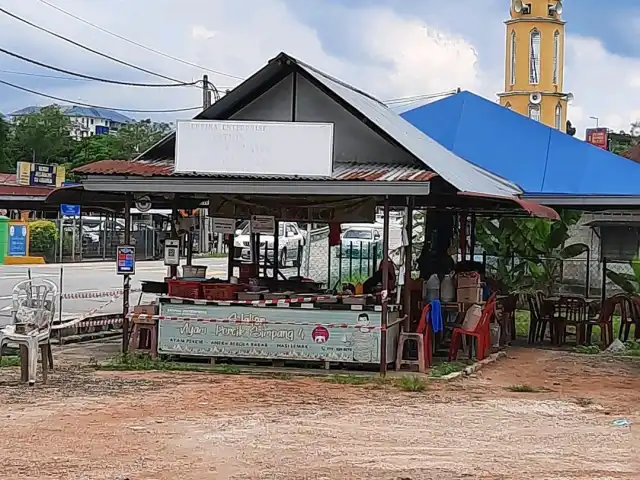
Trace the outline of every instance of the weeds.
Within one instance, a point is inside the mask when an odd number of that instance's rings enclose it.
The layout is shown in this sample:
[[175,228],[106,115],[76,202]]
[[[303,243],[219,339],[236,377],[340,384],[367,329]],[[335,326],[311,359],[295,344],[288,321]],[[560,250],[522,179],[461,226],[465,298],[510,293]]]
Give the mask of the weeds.
[[236,374],[240,373],[240,369],[233,365],[227,365],[205,366],[194,364],[167,361],[156,359],[152,359],[149,355],[138,356],[127,354],[121,354],[114,357],[107,362],[101,365],[97,365],[97,368],[103,370],[126,371],[182,371],[205,372],[211,372],[225,374]]
[[598,354],[600,353],[600,349],[598,345],[578,345],[572,348],[574,353],[585,354]]
[[593,404],[594,403],[592,399],[591,398],[579,397],[575,399],[576,404],[582,407],[587,407]]
[[20,357],[18,356],[3,356],[0,361],[0,368],[7,367],[11,367],[20,366]]
[[463,370],[472,362],[444,362],[439,364],[432,366],[429,371],[429,375],[432,377],[437,378],[445,376],[455,372],[459,372]]
[[404,376],[399,378],[395,382],[395,386],[400,389],[406,391],[415,392],[419,392],[423,391],[427,389],[428,385],[427,381],[420,377],[416,376]]

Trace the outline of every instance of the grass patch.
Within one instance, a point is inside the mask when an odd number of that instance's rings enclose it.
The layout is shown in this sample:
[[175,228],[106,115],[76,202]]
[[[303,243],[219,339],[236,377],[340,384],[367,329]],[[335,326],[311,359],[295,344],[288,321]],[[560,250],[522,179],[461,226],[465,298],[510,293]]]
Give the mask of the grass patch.
[[363,385],[371,383],[376,380],[372,377],[368,376],[364,376],[345,374],[334,374],[322,380],[327,382],[342,385]]
[[240,373],[240,369],[233,365],[226,365],[204,366],[193,364],[167,361],[156,359],[152,359],[149,355],[138,356],[127,354],[121,354],[112,358],[105,363],[97,366],[98,369],[116,371],[181,371],[210,372],[226,374],[236,374]]
[[580,345],[573,347],[573,349],[572,349],[574,353],[584,354],[588,354],[592,355],[600,353],[600,349],[598,345]]
[[424,379],[418,376],[404,376],[399,378],[394,382],[396,387],[402,390],[412,392],[421,392],[427,389],[429,383]]
[[429,375],[432,377],[437,378],[445,376],[455,372],[459,372],[463,370],[472,362],[468,361],[466,362],[445,362],[438,364],[432,366],[429,371]]
[[7,367],[11,367],[20,366],[20,357],[18,356],[3,356],[1,360],[0,361],[0,368]]
[[512,392],[527,393],[538,393],[542,390],[539,388],[524,384],[520,384],[522,385],[511,385],[505,388],[508,390]]
[[640,357],[640,341],[629,341],[625,343],[626,349],[625,355],[631,356],[635,356]]

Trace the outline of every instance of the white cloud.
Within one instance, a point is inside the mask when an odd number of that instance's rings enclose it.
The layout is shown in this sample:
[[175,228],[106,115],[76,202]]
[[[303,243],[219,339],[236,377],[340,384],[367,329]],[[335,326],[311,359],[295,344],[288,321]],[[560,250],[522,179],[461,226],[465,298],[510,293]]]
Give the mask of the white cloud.
[[[313,26],[303,23],[283,0],[135,0],[95,0],[88,2],[73,0],[47,0],[77,15],[128,38],[185,60],[239,76],[249,76],[282,50],[383,99],[431,93],[456,88],[469,89],[494,101],[503,84],[504,32],[503,18],[508,14],[495,9],[476,9],[469,16],[450,15],[448,3],[442,3],[442,17],[432,5],[428,14],[413,16],[382,7],[331,6],[332,15],[340,15],[339,27],[312,12],[305,15],[318,21]],[[627,129],[629,123],[640,116],[640,104],[633,104],[640,96],[640,61],[615,55],[605,50],[600,40],[570,35],[572,24],[568,24],[567,58],[565,87],[576,96],[568,115],[582,136],[585,128],[594,124],[590,116],[600,117],[600,123],[616,130]],[[70,18],[34,0],[22,0],[6,6],[11,11],[45,27],[68,36],[110,55],[181,80],[198,80],[204,72],[133,46]],[[64,43],[0,14],[0,44],[21,54],[80,72],[133,81],[163,82]],[[51,82],[1,74],[0,78],[72,100],[109,106],[148,109],[174,108],[200,105],[202,93],[196,88],[164,89],[125,88],[92,82]],[[29,104],[47,104],[48,100],[16,93],[0,96],[0,111],[6,113]],[[0,69],[51,72],[31,69],[0,56]],[[209,73],[209,78],[220,87],[234,86],[238,80]],[[349,52],[363,52],[357,56],[340,49],[339,40],[349,38]],[[485,36],[478,36],[477,24],[484,25]],[[329,36],[339,46],[326,44]]]

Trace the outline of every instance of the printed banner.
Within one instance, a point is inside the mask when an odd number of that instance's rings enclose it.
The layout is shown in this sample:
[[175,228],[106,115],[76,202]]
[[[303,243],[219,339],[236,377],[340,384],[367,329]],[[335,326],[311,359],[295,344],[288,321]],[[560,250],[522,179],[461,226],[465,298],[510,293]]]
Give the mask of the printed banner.
[[[161,315],[194,319],[190,320],[159,320],[158,353],[172,355],[221,356],[248,358],[303,360],[318,360],[351,363],[378,363],[380,351],[380,329],[374,328],[380,325],[381,313],[371,311],[269,308],[230,306],[161,304]],[[254,322],[250,323],[216,323],[196,319],[207,318],[226,319],[232,322]],[[330,327],[329,324],[349,325],[347,327]],[[266,322],[285,322],[286,324],[271,324]]]

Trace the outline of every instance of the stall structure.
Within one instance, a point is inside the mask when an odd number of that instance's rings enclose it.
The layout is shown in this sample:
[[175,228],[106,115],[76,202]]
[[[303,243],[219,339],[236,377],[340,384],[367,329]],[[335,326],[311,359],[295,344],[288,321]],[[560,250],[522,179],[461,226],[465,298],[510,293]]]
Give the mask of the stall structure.
[[[389,250],[389,212],[392,207],[408,212],[406,251],[411,252],[411,213],[414,208],[457,214],[533,215],[557,219],[556,211],[521,199],[520,188],[461,159],[422,133],[376,99],[283,53],[194,119],[178,123],[176,131],[133,161],[116,160],[98,161],[75,170],[82,177],[81,186],[60,189],[50,196],[48,202],[89,204],[128,210],[142,196],[156,208],[189,209],[208,207],[210,215],[228,228],[228,245],[233,245],[233,227],[236,219],[250,220],[252,259],[248,262],[238,262],[230,255],[227,278],[198,281],[177,278],[178,268],[172,268],[167,295],[161,299],[159,310],[147,315],[158,322],[157,353],[189,356],[316,361],[345,364],[378,364],[383,374],[395,357],[399,331],[407,328],[411,302],[406,288],[402,295],[397,290],[411,281],[411,268],[405,268],[398,283],[390,273]],[[289,221],[327,223],[333,228],[347,222],[374,222],[378,205],[384,206],[381,267],[366,292],[343,291],[302,278],[284,278],[278,266],[278,255],[272,255],[270,273],[256,265],[261,235],[278,232],[278,223]],[[123,349],[127,350],[128,326],[125,321]],[[269,247],[278,253],[278,234]],[[176,218],[176,237],[183,221]]]

